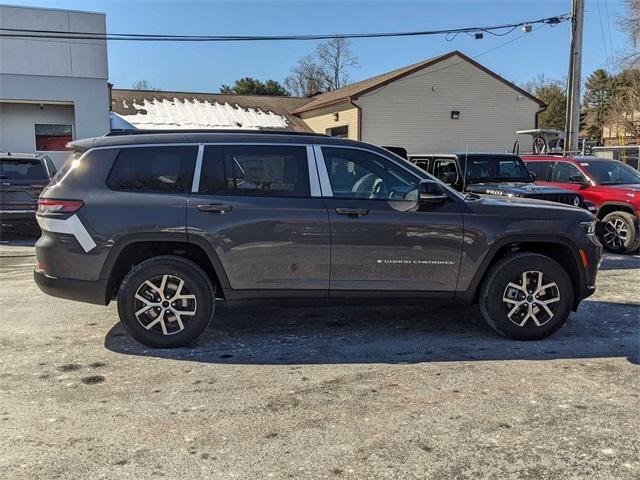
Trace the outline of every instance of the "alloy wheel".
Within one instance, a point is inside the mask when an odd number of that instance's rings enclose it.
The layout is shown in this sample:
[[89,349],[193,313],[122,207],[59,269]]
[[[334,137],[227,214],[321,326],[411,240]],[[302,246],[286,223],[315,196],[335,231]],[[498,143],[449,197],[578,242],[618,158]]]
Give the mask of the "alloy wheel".
[[554,317],[556,305],[560,300],[560,292],[557,283],[552,281],[545,282],[543,271],[525,271],[517,280],[508,283],[504,291],[502,300],[507,309],[507,316],[511,322],[520,327],[525,327],[530,320],[537,327],[543,326]]
[[153,329],[165,335],[171,335],[183,331],[187,322],[196,314],[197,306],[196,296],[186,282],[176,275],[160,275],[144,281],[137,289],[134,302],[135,316],[139,323],[147,330]]
[[627,225],[621,218],[615,218],[614,219],[607,221],[604,226],[605,231],[604,236],[604,240],[607,246],[615,249],[623,247],[626,243],[628,238],[629,232]]

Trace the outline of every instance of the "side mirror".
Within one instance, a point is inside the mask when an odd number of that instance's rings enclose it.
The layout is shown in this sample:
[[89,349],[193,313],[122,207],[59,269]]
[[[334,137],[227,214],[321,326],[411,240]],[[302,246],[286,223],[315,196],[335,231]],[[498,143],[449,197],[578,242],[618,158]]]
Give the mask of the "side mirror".
[[434,181],[430,180],[423,180],[419,186],[419,193],[420,203],[435,203],[442,202],[448,199],[448,197],[445,191],[440,184]]
[[574,175],[576,176],[571,176],[569,180],[569,183],[577,184],[581,186],[581,188],[586,188],[589,184],[588,180],[583,176],[581,175]]
[[456,182],[457,178],[457,173],[455,172],[446,172],[445,174],[444,172],[442,179],[443,183],[445,183],[449,185],[453,185]]

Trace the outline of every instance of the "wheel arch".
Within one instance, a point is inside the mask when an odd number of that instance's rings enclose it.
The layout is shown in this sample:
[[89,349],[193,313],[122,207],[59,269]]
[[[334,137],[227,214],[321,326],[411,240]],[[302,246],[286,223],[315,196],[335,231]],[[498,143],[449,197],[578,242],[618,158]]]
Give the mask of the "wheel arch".
[[132,234],[117,241],[111,248],[100,274],[100,278],[106,280],[107,288],[107,302],[113,298],[126,274],[136,265],[147,259],[161,255],[176,255],[193,261],[203,268],[214,284],[218,294],[224,296],[224,292],[229,288],[229,282],[223,267],[217,255],[211,246],[206,240],[192,237],[187,240],[184,234],[158,233],[149,233],[147,234]]
[[607,215],[616,211],[623,211],[631,214],[637,219],[637,214],[631,204],[624,202],[603,202],[599,207],[596,215],[599,220],[601,220]]
[[528,252],[542,254],[554,260],[563,267],[571,279],[574,291],[574,300],[573,309],[576,309],[580,301],[580,293],[585,287],[585,281],[578,247],[569,239],[564,237],[557,237],[553,239],[541,238],[537,236],[516,236],[504,238],[495,243],[488,251],[476,272],[467,290],[462,292],[457,292],[456,297],[471,302],[477,302],[480,287],[490,268],[502,258],[513,252]]

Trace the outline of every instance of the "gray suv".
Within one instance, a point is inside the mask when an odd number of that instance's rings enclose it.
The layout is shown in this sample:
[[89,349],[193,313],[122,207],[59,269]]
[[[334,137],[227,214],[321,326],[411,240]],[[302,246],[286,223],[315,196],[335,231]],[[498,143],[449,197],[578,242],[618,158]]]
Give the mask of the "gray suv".
[[602,249],[595,235],[595,218],[583,209],[544,201],[515,198],[482,198],[474,194],[463,195],[393,153],[373,145],[320,135],[285,132],[147,133],[102,137],[72,142],[77,157],[40,196],[37,218],[43,233],[36,245],[35,281],[44,292],[59,297],[104,305],[117,298],[120,320],[135,339],[154,348],[187,345],[204,332],[214,314],[214,307],[247,305],[428,304],[438,300],[477,304],[489,325],[505,336],[524,340],[544,338],[559,329],[582,300],[593,293]]

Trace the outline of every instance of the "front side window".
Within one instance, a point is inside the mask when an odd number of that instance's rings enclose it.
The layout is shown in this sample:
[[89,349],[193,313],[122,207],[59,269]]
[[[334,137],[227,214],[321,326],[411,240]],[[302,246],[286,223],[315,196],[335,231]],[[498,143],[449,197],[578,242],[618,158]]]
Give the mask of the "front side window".
[[66,151],[66,144],[72,140],[72,125],[56,124],[35,124],[35,142],[37,151]]
[[107,180],[107,185],[114,190],[138,192],[160,192],[185,193],[191,191],[198,146],[167,146],[165,147],[143,147],[121,148]]
[[585,181],[587,180],[584,176],[576,166],[570,163],[566,162],[556,162],[553,168],[552,179],[553,182],[562,183],[570,183],[573,177],[579,177]]
[[640,173],[632,167],[617,161],[596,160],[592,161],[581,161],[580,164],[594,179],[599,184],[605,185],[624,184],[636,184],[640,183]]
[[416,200],[419,180],[390,161],[368,151],[346,148],[321,147],[334,198],[401,200]]
[[457,178],[457,169],[455,160],[451,159],[435,159],[434,164],[433,171],[433,175],[440,180],[444,182],[451,181],[451,177]]
[[207,194],[261,196],[292,197],[309,197],[310,193],[308,163],[306,147],[300,146],[257,145],[213,145],[205,147],[199,193]]
[[541,161],[532,161],[530,162],[526,162],[526,166],[529,172],[533,173],[536,177],[536,181],[550,181],[551,162]]

